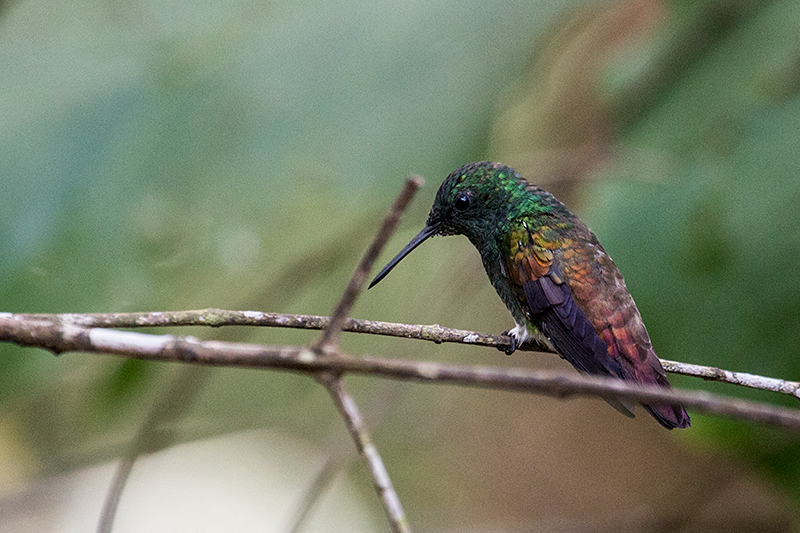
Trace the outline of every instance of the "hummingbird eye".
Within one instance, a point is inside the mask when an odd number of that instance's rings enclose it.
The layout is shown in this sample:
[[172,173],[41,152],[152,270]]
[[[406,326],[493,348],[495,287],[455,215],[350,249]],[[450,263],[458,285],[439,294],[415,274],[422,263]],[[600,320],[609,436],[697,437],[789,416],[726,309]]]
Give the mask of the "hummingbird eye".
[[457,211],[461,212],[465,211],[470,207],[471,203],[471,196],[467,194],[463,194],[455,200],[453,204],[453,208]]

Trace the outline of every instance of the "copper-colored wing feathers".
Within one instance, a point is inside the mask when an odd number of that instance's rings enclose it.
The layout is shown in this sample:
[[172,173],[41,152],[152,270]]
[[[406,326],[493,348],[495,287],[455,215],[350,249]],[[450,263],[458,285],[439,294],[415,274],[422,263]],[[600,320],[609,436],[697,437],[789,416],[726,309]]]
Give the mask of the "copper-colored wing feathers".
[[[652,346],[646,327],[618,269],[596,238],[584,225],[579,223],[577,230],[586,235],[585,239],[567,240],[559,258],[562,271],[572,290],[574,298],[585,313],[606,345],[610,356],[619,363],[622,376],[627,381],[670,388],[663,368]],[[690,426],[690,420],[684,409],[661,403],[643,406],[666,428]]]
[[[590,374],[615,376],[634,382],[669,387],[665,374],[649,340],[644,324],[617,268],[589,230],[578,221],[571,234],[553,232],[549,227],[535,227],[522,220],[512,229],[506,268],[510,280],[518,289],[518,296],[529,320],[537,326],[563,357],[579,370]],[[690,421],[684,410],[665,404],[644,406],[664,427],[687,427]],[[621,412],[632,415],[630,403],[607,399]]]
[[559,353],[579,370],[592,374],[603,374],[622,377],[619,364],[610,357],[606,345],[596,333],[594,326],[574,299],[569,284],[565,282],[556,262],[554,250],[559,247],[556,241],[547,241],[543,230],[533,231],[524,220],[512,233],[511,260],[506,266],[513,284],[519,287],[518,295],[529,320],[535,324],[550,341]]

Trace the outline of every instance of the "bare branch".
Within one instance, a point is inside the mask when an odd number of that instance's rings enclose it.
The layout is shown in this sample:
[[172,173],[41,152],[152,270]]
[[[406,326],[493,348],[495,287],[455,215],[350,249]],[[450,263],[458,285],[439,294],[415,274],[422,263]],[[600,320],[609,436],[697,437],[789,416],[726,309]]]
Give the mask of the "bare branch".
[[170,420],[182,415],[189,406],[204,381],[203,367],[185,368],[165,387],[163,397],[154,403],[147,416],[140,426],[128,450],[119,463],[104,501],[96,533],[107,533],[111,531],[119,503],[135,462],[145,450],[153,452],[154,441],[160,441],[159,446],[166,446],[170,441],[160,427],[169,425]]
[[342,469],[344,461],[339,460],[333,455],[328,455],[320,466],[291,522],[291,528],[288,533],[301,533],[310,512],[317,503],[335,477]]
[[691,364],[661,359],[661,361],[666,371],[678,374],[699,377],[705,380],[722,382],[746,387],[780,393],[800,398],[800,382],[784,380],[756,375],[748,373],[734,372],[713,367]]
[[[208,308],[199,310],[146,312],[138,313],[58,314],[22,314],[0,313],[0,316],[15,317],[24,320],[47,320],[86,327],[123,328],[186,326],[259,326],[317,330],[327,328],[331,317],[314,315],[273,313],[258,311],[239,311]],[[438,344],[445,342],[465,343],[505,350],[509,345],[508,336],[486,334],[465,330],[443,327],[437,324],[429,325],[417,325],[346,318],[342,326],[342,331],[399,337],[431,341]],[[546,347],[535,342],[527,342],[516,350],[553,352]]]
[[123,489],[127,483],[135,461],[138,457],[138,454],[124,456],[116,470],[102,507],[97,529],[97,533],[107,533],[111,532],[119,502],[120,502]]
[[[340,375],[336,374],[330,379],[323,381],[346,423],[347,428],[357,446],[357,450],[365,459],[394,532],[399,533],[409,533],[410,529],[402,506],[383,462],[374,444],[364,423],[358,408],[351,396],[345,390]],[[332,374],[322,374],[327,377]]]
[[[87,314],[20,314],[0,313],[3,317],[15,317],[21,320],[41,320],[92,327],[126,328],[180,326],[265,326],[317,330],[325,328],[330,321],[329,317],[311,315],[271,313],[256,311],[235,311],[209,308],[211,309],[168,312]],[[416,325],[346,318],[342,331],[425,340],[437,343],[451,342],[491,347],[504,350],[509,346],[507,336],[485,334],[477,332],[443,327],[437,324],[429,325]],[[661,359],[662,364],[667,372],[784,394],[800,398],[800,382],[731,371],[713,367]],[[527,341],[518,351],[531,351],[553,353],[548,347]]]
[[234,366],[278,369],[303,372],[359,373],[394,379],[454,384],[482,388],[543,394],[561,398],[577,395],[599,396],[610,393],[623,398],[643,403],[662,401],[686,406],[702,412],[800,431],[800,410],[729,398],[698,391],[670,390],[640,386],[616,379],[582,376],[577,374],[482,366],[457,365],[344,355],[324,357],[305,347],[267,346],[217,341],[201,341],[194,338],[86,328],[69,324],[40,321],[23,321],[16,315],[17,319],[0,316],[0,340],[48,349],[56,353],[75,351],[112,354],[154,361],[184,362],[216,366]]
[[[392,528],[395,533],[406,533],[410,531],[402,506],[392,484],[383,462],[371,439],[357,406],[351,396],[346,392],[340,372],[322,371],[316,373],[315,378],[326,387],[345,422],[349,432],[359,452],[366,462]],[[331,317],[319,338],[310,348],[314,354],[324,357],[338,356],[338,340],[347,316],[363,286],[374,262],[396,228],[402,215],[415,193],[422,185],[424,181],[421,177],[411,175],[392,206],[390,212],[385,218],[376,236],[359,263]]]
[[332,351],[338,344],[338,339],[347,314],[352,307],[367,278],[371,268],[381,251],[395,230],[403,213],[416,192],[423,185],[424,181],[420,176],[413,175],[406,180],[405,187],[397,198],[372,243],[365,253],[343,294],[332,315],[329,323],[318,341],[314,346],[325,352]]

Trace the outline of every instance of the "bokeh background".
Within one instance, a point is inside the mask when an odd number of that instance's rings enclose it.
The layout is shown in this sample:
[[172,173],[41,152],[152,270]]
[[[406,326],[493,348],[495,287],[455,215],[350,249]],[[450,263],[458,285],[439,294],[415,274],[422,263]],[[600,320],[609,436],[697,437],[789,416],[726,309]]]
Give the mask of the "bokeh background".
[[[415,172],[428,178],[381,261],[387,260],[421,228],[439,182],[455,167],[481,158],[505,162],[556,194],[594,229],[623,272],[661,357],[794,380],[800,379],[800,3],[793,1],[405,1],[15,0],[0,3],[0,309],[16,312],[96,312],[226,308],[328,315],[407,174]],[[120,505],[116,531],[286,531],[315,473],[327,457],[342,465],[305,531],[389,531],[377,498],[325,391],[308,378],[289,374],[151,364],[85,354],[53,354],[4,344],[0,348],[0,531],[86,531],[94,528],[116,464],[154,411],[160,414]],[[800,444],[793,435],[693,413],[692,430],[666,432],[646,415],[630,421],[595,399],[569,400],[348,377],[346,383],[362,407],[414,529],[433,532],[620,531],[798,531]],[[465,238],[428,241],[354,307],[355,317],[500,332],[513,325]],[[567,369],[557,357],[525,353],[509,358],[487,349],[345,334],[341,346],[350,353],[470,363]],[[176,333],[249,342],[304,344],[316,337],[313,332],[234,328],[218,330],[190,328]],[[784,397],[672,376],[677,385],[794,406]]]

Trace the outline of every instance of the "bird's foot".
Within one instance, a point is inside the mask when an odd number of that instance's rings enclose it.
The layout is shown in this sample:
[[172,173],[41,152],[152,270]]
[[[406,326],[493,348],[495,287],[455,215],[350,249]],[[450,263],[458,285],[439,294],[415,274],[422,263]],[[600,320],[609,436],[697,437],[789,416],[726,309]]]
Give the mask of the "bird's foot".
[[516,323],[515,327],[510,330],[502,333],[510,337],[510,346],[505,351],[506,355],[511,355],[515,352],[517,348],[521,346],[529,336],[527,328],[525,324]]
[[499,350],[504,351],[505,354],[511,356],[516,350],[517,346],[515,337],[511,336],[510,331],[506,331],[502,334],[510,337],[510,346],[506,348],[498,347]]

